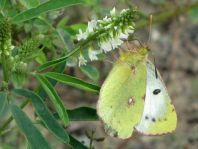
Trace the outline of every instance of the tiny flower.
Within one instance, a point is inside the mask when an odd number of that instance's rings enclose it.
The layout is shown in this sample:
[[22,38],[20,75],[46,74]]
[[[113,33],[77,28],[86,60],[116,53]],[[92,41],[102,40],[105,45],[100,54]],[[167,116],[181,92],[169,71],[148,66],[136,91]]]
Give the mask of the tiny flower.
[[79,30],[79,34],[77,34],[77,40],[79,41],[83,39],[85,40],[86,39],[88,35],[87,32],[84,32],[84,34],[80,28]]
[[95,20],[90,20],[92,21],[88,22],[88,32],[93,32],[94,28],[96,28],[97,24],[97,21]]
[[82,65],[86,65],[87,61],[82,55],[81,53],[78,59],[79,61],[79,67]]
[[101,42],[100,45],[101,49],[106,53],[112,50],[112,46],[110,41],[103,41],[105,42]]
[[97,51],[90,49],[89,50],[89,54],[88,52],[89,56],[89,57],[91,61],[98,60],[98,59],[97,55],[102,51]]
[[115,49],[116,48],[123,43],[122,39],[121,41],[118,37],[111,40],[112,49]]
[[108,18],[106,15],[103,19],[104,22],[111,22],[111,18]]
[[12,49],[10,50],[12,50],[16,47],[12,45],[10,48]]
[[[89,58],[91,61],[96,60],[98,60],[97,53],[98,55],[97,51],[106,53],[119,47],[124,41],[128,39],[129,35],[133,33],[134,31],[135,24],[134,23],[137,15],[137,10],[135,9],[125,9],[120,12],[122,13],[117,13],[116,9],[114,7],[110,12],[110,16],[105,16],[103,19],[99,20],[92,20],[88,22],[88,25],[86,31],[84,32],[81,30],[79,30],[79,34],[77,36],[77,40],[79,41],[83,39],[88,43],[84,47],[89,50],[88,53]],[[79,66],[81,65],[85,65],[87,62],[86,58],[81,52],[81,54],[78,59],[79,59]],[[93,47],[89,45],[94,45],[94,48],[99,48],[97,49],[92,49]]]
[[130,9],[124,9],[121,11],[121,15],[122,14],[129,10]]
[[116,15],[116,11],[115,6],[110,12],[111,17],[112,16],[115,16]]
[[133,26],[129,26],[129,27],[126,31],[127,33],[132,34],[134,33],[134,27]]
[[129,34],[128,36],[128,34],[121,33],[119,36],[121,40],[125,40],[128,39]]

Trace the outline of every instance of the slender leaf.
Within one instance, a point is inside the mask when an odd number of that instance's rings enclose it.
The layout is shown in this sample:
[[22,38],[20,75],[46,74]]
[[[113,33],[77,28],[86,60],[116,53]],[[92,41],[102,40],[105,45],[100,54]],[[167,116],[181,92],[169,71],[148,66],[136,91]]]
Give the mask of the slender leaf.
[[1,144],[0,148],[1,147],[0,149],[15,149],[11,146],[6,144]]
[[32,103],[35,108],[36,112],[40,118],[44,123],[47,128],[57,137],[62,141],[67,144],[69,143],[69,137],[67,133],[59,124],[51,113],[45,105],[42,99],[38,95],[33,92],[27,90],[21,89],[16,89],[15,88],[14,93],[18,95],[24,96],[31,99]]
[[39,5],[39,0],[20,0],[20,1],[25,7],[29,9],[35,7]]
[[98,69],[97,69],[94,67],[90,65],[84,65],[80,67],[81,71],[91,79],[94,81],[97,81],[99,78],[99,73]]
[[[66,55],[60,58],[55,60],[49,61],[42,65],[37,68],[37,71],[41,72],[42,71],[53,66],[60,64],[62,62],[66,61],[67,59],[70,55]],[[79,49],[75,49],[73,52],[73,53],[78,50]]]
[[85,146],[80,142],[70,135],[70,145],[74,146],[73,147],[73,149],[89,149],[89,148]]
[[[67,110],[70,121],[98,121],[99,119],[97,115],[96,109],[95,109],[88,107],[78,107],[80,108],[70,109],[72,110]],[[57,113],[54,113],[54,115],[58,120],[59,118],[59,117]]]
[[64,74],[53,72],[49,72],[45,74],[45,76],[58,81],[68,85],[70,85],[77,88],[87,91],[93,92],[95,93],[99,93],[100,87],[86,82],[75,77],[74,77]]
[[6,1],[7,0],[0,0],[0,10],[4,9],[4,8]]
[[13,22],[16,23],[26,21],[36,17],[42,14],[42,13],[46,13],[46,12],[58,9],[65,7],[69,7],[70,6],[79,4],[83,3],[83,0],[50,0],[46,2],[45,2],[38,6],[34,8],[29,9],[20,13],[13,17]]
[[[55,65],[57,66],[53,69],[53,72],[56,72],[63,73],[63,72],[65,68],[66,63],[64,62],[60,63],[59,65]],[[39,91],[39,95],[44,101],[46,99],[47,95],[45,91],[44,91],[41,87]],[[55,86],[57,82],[57,81],[52,79],[48,79],[49,81],[52,85],[53,86]]]
[[32,149],[52,149],[49,144],[42,135],[39,130],[35,127],[31,121],[23,111],[15,105],[12,105],[11,108],[11,110],[13,117],[15,120],[17,124],[20,128],[26,137]]
[[36,76],[37,80],[38,80],[45,91],[53,103],[60,117],[63,121],[65,126],[67,126],[67,125],[69,121],[67,113],[65,107],[64,109],[64,105],[57,93],[53,86],[52,85],[44,76],[40,75],[37,74]]
[[0,92],[0,117],[1,115],[1,114],[3,111],[5,107],[7,100],[7,96],[6,92]]

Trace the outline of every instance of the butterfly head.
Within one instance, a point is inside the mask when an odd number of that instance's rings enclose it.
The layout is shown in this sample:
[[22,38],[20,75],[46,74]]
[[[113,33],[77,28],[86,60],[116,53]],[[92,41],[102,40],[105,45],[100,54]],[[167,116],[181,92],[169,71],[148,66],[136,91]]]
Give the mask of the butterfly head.
[[144,61],[146,59],[149,52],[150,51],[149,48],[142,46],[139,48],[138,48],[131,50],[127,52],[121,53],[120,60],[124,62],[126,62],[131,65],[133,65],[141,61]]

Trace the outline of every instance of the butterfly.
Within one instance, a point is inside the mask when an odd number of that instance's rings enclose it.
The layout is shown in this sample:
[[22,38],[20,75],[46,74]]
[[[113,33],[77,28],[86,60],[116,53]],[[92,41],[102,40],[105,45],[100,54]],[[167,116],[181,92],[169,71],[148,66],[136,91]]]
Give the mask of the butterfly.
[[99,99],[97,105],[97,112],[104,125],[105,132],[111,136],[112,136],[124,139],[128,138],[132,136],[134,129],[144,134],[149,135],[157,135],[171,132],[176,129],[177,120],[177,116],[173,105],[169,96],[166,88],[160,75],[155,66],[147,58],[149,50],[143,47],[132,52],[128,52],[122,53],[119,59],[114,65],[107,78],[103,84],[100,91]]

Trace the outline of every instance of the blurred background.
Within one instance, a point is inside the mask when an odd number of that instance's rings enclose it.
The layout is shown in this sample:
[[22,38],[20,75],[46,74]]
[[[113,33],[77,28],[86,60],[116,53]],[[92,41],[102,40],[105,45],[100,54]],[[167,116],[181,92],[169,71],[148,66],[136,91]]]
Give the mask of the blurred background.
[[[151,37],[150,46],[155,57],[157,67],[161,73],[176,109],[178,116],[178,125],[176,131],[170,134],[159,136],[146,136],[136,133],[130,139],[122,140],[110,137],[105,134],[101,122],[96,121],[94,122],[73,122],[68,126],[68,131],[80,141],[87,145],[89,144],[89,140],[86,135],[86,132],[95,131],[95,136],[105,138],[102,142],[94,142],[95,149],[183,149],[198,149],[198,59],[198,0],[111,0],[90,0],[87,6],[80,5],[47,13],[43,16],[50,22],[51,26],[47,26],[44,22],[38,19],[17,26],[13,26],[13,42],[16,44],[25,37],[40,33],[49,35],[46,39],[44,52],[51,50],[58,58],[64,45],[60,41],[53,33],[53,28],[60,27],[60,32],[66,41],[68,49],[74,47],[73,41],[79,28],[86,27],[88,21],[94,18],[101,19],[114,7],[119,10],[133,6],[137,6],[142,13],[142,17],[144,21],[137,22],[137,29],[134,36],[144,43],[148,42],[149,33]],[[64,101],[67,108],[71,109],[82,106],[96,107],[98,96],[90,93],[84,92],[68,86],[57,84],[57,90]],[[93,72],[96,77],[91,79],[86,76],[78,67],[71,67],[65,70],[65,73],[101,85],[112,67],[111,63],[103,61],[97,61],[88,64],[94,67]],[[14,130],[1,137],[1,143],[7,143],[16,148],[20,149],[27,145],[23,141],[24,137]],[[10,1],[14,7],[9,7],[13,14],[20,9],[26,9],[24,4],[16,0]],[[46,134],[51,142],[58,149],[66,149],[62,145],[49,134]],[[147,16],[153,14],[152,30],[150,33]],[[33,89],[36,85],[34,80],[30,79],[26,86]],[[32,107],[29,106],[24,109],[30,115],[34,116]],[[110,53],[107,59],[113,62],[116,60]]]

